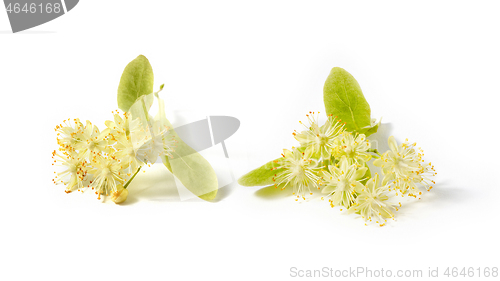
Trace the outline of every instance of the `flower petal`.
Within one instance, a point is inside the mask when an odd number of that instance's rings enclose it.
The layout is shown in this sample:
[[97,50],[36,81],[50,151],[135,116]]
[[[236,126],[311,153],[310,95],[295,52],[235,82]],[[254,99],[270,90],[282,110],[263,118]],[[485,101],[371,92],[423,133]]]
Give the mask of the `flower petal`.
[[357,181],[353,183],[355,184],[354,189],[357,193],[361,193],[364,188],[365,190],[365,186],[358,181]]
[[342,172],[343,170],[345,174],[348,168],[349,164],[348,162],[349,162],[346,157],[347,156],[342,156],[341,160],[340,161],[340,169]]
[[364,162],[368,162],[371,158],[372,156],[370,154],[361,152],[358,154],[358,158]]
[[353,177],[353,180],[358,180],[362,178],[366,173],[366,172],[368,169],[367,167],[364,167],[357,169]]
[[325,186],[322,190],[321,192],[325,194],[328,194],[334,192],[336,190],[336,186],[334,185],[327,185],[329,186]]
[[390,181],[394,179],[394,175],[392,174],[386,174],[383,179],[382,184],[383,185],[385,185]]
[[388,139],[388,144],[391,150],[395,153],[399,152],[398,151],[398,146],[396,141],[394,137],[392,136],[391,135]]
[[385,162],[381,159],[376,159],[373,161],[373,165],[377,167],[381,167],[385,165],[384,164]]

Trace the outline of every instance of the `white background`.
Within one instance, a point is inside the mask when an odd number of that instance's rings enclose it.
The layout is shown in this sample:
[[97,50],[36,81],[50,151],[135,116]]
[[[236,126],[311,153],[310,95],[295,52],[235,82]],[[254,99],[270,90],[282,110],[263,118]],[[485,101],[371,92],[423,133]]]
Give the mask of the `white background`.
[[[499,267],[499,224],[498,134],[500,61],[499,8],[495,1],[423,1],[402,3],[398,1],[213,1],[95,1],[82,1],[67,15],[19,34],[11,34],[7,14],[0,11],[1,143],[4,152],[2,156],[0,206],[0,279],[5,280],[212,280],[289,280],[291,267],[306,269],[365,267],[372,269],[422,269],[425,277],[429,267],[439,267],[440,275],[448,267]],[[297,204],[286,192],[276,193],[232,184],[220,190],[217,202],[181,201],[168,171],[160,165],[151,168],[130,186],[129,203],[122,206],[99,202],[92,194],[64,194],[64,187],[52,185],[51,153],[56,145],[53,127],[66,118],[77,118],[103,125],[116,107],[116,91],[123,67],[140,53],[148,57],[154,69],[156,87],[165,82],[164,96],[169,112],[181,110],[210,115],[230,115],[241,120],[241,128],[226,143],[236,177],[280,155],[282,149],[296,144],[291,134],[308,111],[323,111],[322,86],[332,67],[342,66],[358,80],[376,118],[383,117],[383,126],[375,137],[384,149],[389,135],[418,142],[438,171],[435,188],[419,201],[406,204],[397,215],[397,219],[384,227],[366,226],[355,215],[348,216],[317,199]]]

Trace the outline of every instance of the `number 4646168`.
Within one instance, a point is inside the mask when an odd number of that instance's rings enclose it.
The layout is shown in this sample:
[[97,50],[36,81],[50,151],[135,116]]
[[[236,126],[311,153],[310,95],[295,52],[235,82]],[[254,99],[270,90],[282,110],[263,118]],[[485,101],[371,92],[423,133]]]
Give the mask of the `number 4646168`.
[[496,267],[491,267],[493,268],[488,267],[480,268],[482,267],[475,268],[471,267],[467,268],[447,267],[444,273],[445,276],[450,277],[456,277],[460,276],[465,277],[498,277],[498,268]]
[[10,13],[45,13],[60,13],[62,12],[62,8],[60,3],[42,3],[38,4],[34,3],[25,3],[23,6],[19,3],[9,3],[7,7],[7,12]]

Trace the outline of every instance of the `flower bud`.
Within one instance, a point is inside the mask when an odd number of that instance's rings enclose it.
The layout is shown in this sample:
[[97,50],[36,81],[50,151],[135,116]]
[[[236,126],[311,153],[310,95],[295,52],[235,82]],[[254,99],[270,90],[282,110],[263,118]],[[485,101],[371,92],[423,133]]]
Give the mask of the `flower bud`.
[[124,186],[120,185],[117,185],[117,189],[116,191],[112,193],[111,200],[117,204],[119,204],[123,202],[127,199],[128,194],[128,190],[122,187]]

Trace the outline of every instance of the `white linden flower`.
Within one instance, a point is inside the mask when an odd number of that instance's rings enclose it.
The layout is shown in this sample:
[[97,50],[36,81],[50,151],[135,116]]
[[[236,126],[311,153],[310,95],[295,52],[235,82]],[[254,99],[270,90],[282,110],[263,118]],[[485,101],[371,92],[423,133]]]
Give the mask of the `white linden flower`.
[[[354,204],[348,209],[348,213],[359,213],[365,221],[372,221],[372,219],[381,226],[385,225],[386,220],[394,217],[394,210],[398,211],[397,204],[389,202],[391,193],[388,185],[379,186],[379,177],[377,173],[375,176],[369,180],[366,185],[356,189],[358,194]],[[398,206],[402,206],[400,202]]]
[[336,145],[334,141],[342,133],[344,125],[337,121],[330,115],[324,125],[320,127],[318,124],[318,116],[313,112],[308,112],[311,113],[306,115],[310,124],[307,126],[300,122],[308,129],[299,133],[295,132],[293,134],[295,138],[299,142],[302,147],[306,147],[306,150],[312,150],[308,153],[318,158],[329,159],[331,155],[332,149],[334,149]]
[[366,167],[358,168],[357,164],[355,163],[350,164],[348,159],[344,156],[343,156],[338,164],[328,166],[329,171],[322,171],[321,173],[325,186],[322,191],[322,193],[326,193],[330,197],[329,201],[331,206],[340,205],[349,208],[355,200],[355,191],[363,186],[360,181],[367,171]]
[[289,186],[293,187],[293,194],[297,196],[296,202],[301,197],[305,200],[306,191],[312,195],[310,187],[318,188],[320,178],[316,174],[319,169],[317,160],[311,158],[310,154],[300,152],[297,148],[292,148],[292,152],[284,148],[281,161],[281,165],[271,169],[275,170],[281,169],[285,170],[282,172],[273,179],[276,187],[280,186],[282,190]]
[[146,163],[155,163],[159,156],[164,156],[173,157],[172,153],[174,152],[173,146],[174,148],[176,141],[170,134],[170,131],[168,127],[160,125],[160,122],[154,121],[149,125],[147,131],[150,134],[144,133],[144,137],[142,137],[139,143],[138,148],[136,152],[138,158]]
[[402,194],[408,193],[408,195],[416,198],[422,194],[419,188],[418,184],[419,184],[426,188],[427,191],[429,191],[433,188],[431,184],[435,184],[435,181],[431,180],[429,177],[436,175],[434,168],[430,162],[426,165],[420,165],[418,170],[409,174],[408,176],[404,177],[399,177],[395,178],[392,184],[396,188],[400,190]]
[[172,154],[174,151],[174,147],[177,142],[170,133],[170,128],[166,126],[161,126],[161,122],[154,121],[151,128],[153,137],[151,147],[152,145],[153,150],[159,152],[159,156],[167,156],[173,158]]
[[67,152],[63,152],[63,157],[54,150],[52,154],[52,159],[54,159],[54,163],[51,165],[57,166],[61,166],[64,170],[58,173],[54,171],[55,177],[52,181],[56,184],[62,184],[66,185],[66,192],[68,193],[76,189],[80,190],[84,187],[83,182],[87,173],[86,162],[81,159],[77,157],[76,153]]
[[341,158],[342,156],[346,156],[347,158],[352,159],[361,164],[368,162],[372,156],[367,151],[370,147],[370,142],[366,138],[365,134],[356,134],[356,136],[349,132],[344,131],[341,136],[342,137],[337,138],[336,143],[337,145],[333,155],[337,158]]
[[96,125],[93,126],[88,119],[82,134],[82,140],[77,144],[76,148],[79,152],[79,158],[88,158],[92,154],[96,154],[100,152],[104,152],[109,153],[108,139],[107,138],[111,130],[108,128],[100,132]]
[[83,126],[79,119],[73,119],[72,123],[69,118],[61,124],[56,126],[55,130],[57,133],[57,142],[64,150],[69,151],[73,151],[78,143],[82,140]]
[[378,158],[372,163],[376,166],[381,167],[384,175],[383,185],[389,183],[399,190],[403,194],[407,193],[410,196],[416,197],[418,195],[422,195],[417,185],[420,184],[428,190],[432,189],[431,183],[436,183],[428,178],[437,174],[430,162],[428,165],[422,165],[423,159],[423,152],[420,148],[417,152],[415,148],[416,143],[410,144],[406,141],[398,146],[393,136],[389,136],[388,142],[390,150],[384,153],[379,160]]
[[95,192],[98,196],[98,199],[100,199],[100,195],[109,195],[119,190],[117,186],[123,184],[124,180],[121,176],[121,171],[122,165],[116,158],[112,156],[108,157],[104,157],[98,154],[93,157],[91,164],[92,164],[92,169],[88,172],[94,175],[94,177],[90,185]]

